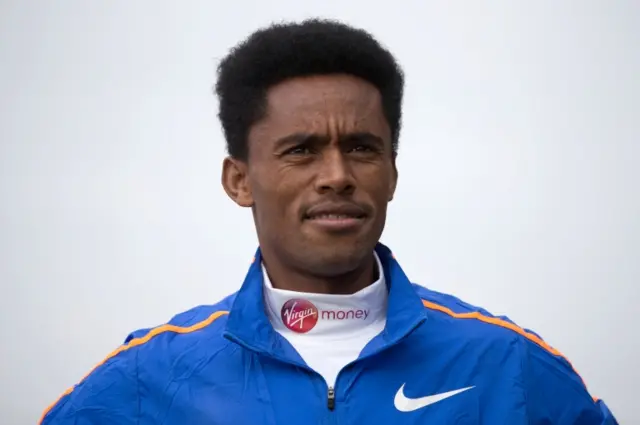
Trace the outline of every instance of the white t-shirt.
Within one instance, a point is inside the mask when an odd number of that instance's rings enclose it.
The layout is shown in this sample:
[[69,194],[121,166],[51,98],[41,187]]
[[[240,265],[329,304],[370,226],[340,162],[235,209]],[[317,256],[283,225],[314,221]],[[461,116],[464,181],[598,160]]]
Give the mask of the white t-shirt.
[[265,287],[264,293],[268,316],[275,330],[288,340],[300,355],[307,365],[324,377],[329,386],[333,386],[340,370],[349,363],[356,360],[363,348],[384,329],[386,321],[386,313],[388,292],[382,267],[378,256],[374,253],[379,270],[379,279],[375,282],[354,294],[344,295],[304,293],[273,288],[264,265],[263,270]]

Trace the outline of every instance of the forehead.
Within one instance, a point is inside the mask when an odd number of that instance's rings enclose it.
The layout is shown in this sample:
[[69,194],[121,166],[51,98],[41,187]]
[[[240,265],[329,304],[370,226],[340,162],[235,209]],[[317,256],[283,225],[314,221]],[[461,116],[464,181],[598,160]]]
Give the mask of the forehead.
[[380,92],[375,86],[359,78],[347,75],[327,75],[296,78],[277,84],[269,89],[266,96],[266,116],[251,129],[249,136],[250,144],[258,140],[261,146],[286,135],[296,133],[340,134],[365,131],[372,133],[390,142],[390,129],[383,112]]

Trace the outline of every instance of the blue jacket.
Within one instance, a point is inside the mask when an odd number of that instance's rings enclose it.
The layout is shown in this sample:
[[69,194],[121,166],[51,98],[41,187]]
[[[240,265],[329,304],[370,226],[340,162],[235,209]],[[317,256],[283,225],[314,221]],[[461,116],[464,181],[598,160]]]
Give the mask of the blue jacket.
[[497,317],[450,296],[425,289],[410,282],[388,249],[380,244],[377,248],[389,287],[387,328],[364,348],[359,358],[341,371],[334,388],[329,388],[322,377],[308,367],[288,342],[273,329],[264,311],[259,249],[240,290],[215,305],[198,307],[175,316],[168,324],[132,333],[119,348],[45,411],[41,423],[45,425],[151,425],[188,425],[447,424],[530,425],[534,424],[591,425],[618,424],[604,402],[593,398],[569,362],[533,332],[522,329],[504,317]]

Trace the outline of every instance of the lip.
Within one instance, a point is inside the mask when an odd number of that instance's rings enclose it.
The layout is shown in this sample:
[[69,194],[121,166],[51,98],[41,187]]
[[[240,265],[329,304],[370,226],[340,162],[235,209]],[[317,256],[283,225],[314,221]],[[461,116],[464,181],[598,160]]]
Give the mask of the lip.
[[365,222],[367,215],[365,209],[355,204],[348,204],[323,204],[312,207],[305,213],[304,218],[305,221],[325,231],[336,232],[352,231],[357,229]]

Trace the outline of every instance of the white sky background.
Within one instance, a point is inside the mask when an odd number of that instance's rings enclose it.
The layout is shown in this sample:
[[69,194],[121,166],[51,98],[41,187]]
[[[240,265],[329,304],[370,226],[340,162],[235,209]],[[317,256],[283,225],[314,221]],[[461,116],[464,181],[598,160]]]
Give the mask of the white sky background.
[[0,423],[18,425],[35,423],[44,408],[120,343],[130,330],[161,324],[177,313],[198,304],[212,303],[239,288],[256,245],[251,215],[228,200],[220,185],[220,164],[225,153],[212,90],[217,62],[238,40],[269,21],[318,15],[339,18],[370,30],[396,54],[408,76],[399,162],[400,182],[384,236],[412,280],[437,290],[448,292],[535,330],[569,356],[596,395],[605,399],[623,424],[637,421],[637,384],[640,380],[638,315],[640,270],[640,121],[640,3],[633,1],[444,2],[396,1],[377,4],[369,1],[207,1],[0,1],[0,339]]

